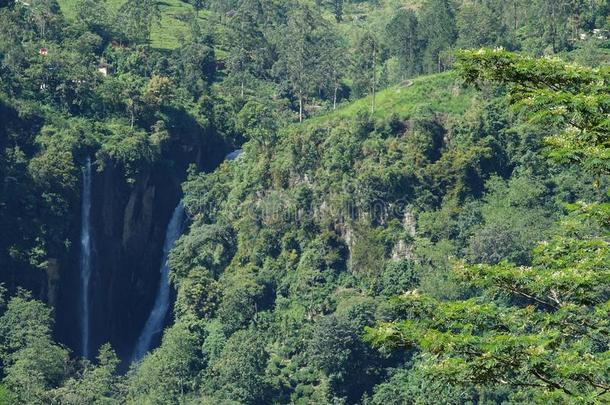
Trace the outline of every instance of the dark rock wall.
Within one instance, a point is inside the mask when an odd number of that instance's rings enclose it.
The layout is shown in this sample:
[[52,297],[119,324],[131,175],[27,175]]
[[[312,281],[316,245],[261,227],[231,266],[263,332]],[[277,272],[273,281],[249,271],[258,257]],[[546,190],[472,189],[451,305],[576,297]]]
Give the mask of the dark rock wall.
[[[176,145],[155,165],[141,170],[133,184],[128,184],[121,168],[108,165],[100,172],[96,172],[93,179],[92,212],[93,274],[91,284],[92,311],[91,316],[91,346],[94,352],[103,343],[110,342],[121,358],[127,359],[152,307],[159,282],[163,243],[168,222],[182,195],[180,185],[185,179],[188,166],[194,162],[203,170],[213,170],[222,160],[227,148],[220,139],[213,138],[204,145]],[[46,296],[56,305],[57,337],[76,353],[80,353],[79,312],[79,277],[78,260],[69,259],[58,271],[57,264],[48,272],[48,283],[55,290]],[[74,246],[78,245],[78,232],[75,233]],[[73,257],[78,258],[77,246]]]

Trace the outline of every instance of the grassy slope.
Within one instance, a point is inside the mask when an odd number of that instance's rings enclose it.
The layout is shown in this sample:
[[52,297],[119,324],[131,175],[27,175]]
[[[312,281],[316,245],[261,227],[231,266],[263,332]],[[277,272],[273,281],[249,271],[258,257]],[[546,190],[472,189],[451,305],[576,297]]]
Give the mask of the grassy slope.
[[[184,22],[179,20],[179,15],[192,12],[192,6],[180,0],[163,0],[159,2],[161,13],[161,19],[160,23],[153,26],[151,37],[152,43],[152,47],[160,49],[173,49],[179,46],[178,38],[183,34],[186,33],[188,28]],[[75,6],[78,0],[58,0],[63,13],[69,18],[74,18],[75,14]],[[114,11],[118,10],[125,0],[105,0],[109,10]],[[207,18],[205,11],[201,11],[199,17],[202,22]]]
[[[394,10],[398,7],[416,8],[422,0],[381,0],[378,5],[372,6],[367,3],[346,3],[344,11],[344,21],[338,28],[352,33],[371,25],[375,21],[380,20],[384,21],[390,18]],[[154,26],[152,32],[152,47],[160,49],[173,49],[179,46],[178,38],[188,30],[186,24],[180,20],[180,15],[191,12],[193,6],[181,0],[159,0],[161,11],[161,19],[160,24]],[[78,0],[58,0],[62,10],[68,18],[75,18],[75,6]],[[116,11],[122,5],[125,0],[100,0],[105,2],[109,10]],[[199,18],[202,22],[209,21],[220,16],[205,10],[201,10]],[[330,22],[334,22],[334,17],[330,9],[324,8],[324,15]],[[302,0],[313,5],[314,0]]]
[[[455,73],[451,72],[418,77],[401,85],[393,86],[380,92],[376,96],[376,107],[374,115],[378,118],[386,118],[393,114],[397,114],[400,118],[408,118],[414,110],[428,107],[435,112],[456,115],[464,113],[467,109],[474,95],[474,90],[467,88],[462,88]],[[360,111],[370,111],[371,105],[371,97],[369,96],[341,106],[336,110],[312,118],[306,121],[313,125],[336,118],[351,119]]]

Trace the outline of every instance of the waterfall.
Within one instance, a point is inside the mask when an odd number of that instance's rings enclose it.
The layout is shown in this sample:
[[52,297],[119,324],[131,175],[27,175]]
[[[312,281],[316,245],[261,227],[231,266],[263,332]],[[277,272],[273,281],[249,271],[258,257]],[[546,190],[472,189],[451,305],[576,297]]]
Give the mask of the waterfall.
[[149,350],[154,337],[162,332],[164,325],[164,321],[170,305],[169,267],[167,263],[168,256],[175,242],[181,234],[184,216],[184,209],[181,201],[174,211],[167,228],[164,241],[162,262],[160,271],[161,275],[153,308],[137,341],[133,356],[133,361],[139,361]]
[[[140,361],[150,349],[154,337],[163,331],[164,322],[170,303],[169,267],[167,263],[168,256],[176,241],[181,236],[184,217],[184,208],[181,201],[174,211],[167,228],[164,241],[162,262],[160,271],[161,275],[153,308],[137,341],[131,361]],[[237,159],[243,152],[240,148],[226,155],[225,160],[230,161]]]
[[243,150],[242,149],[238,149],[226,155],[225,160],[231,161],[237,159],[243,152]]
[[81,241],[80,264],[81,300],[81,339],[82,357],[89,358],[90,307],[89,300],[89,290],[91,274],[91,246],[90,223],[91,201],[92,176],[91,169],[91,158],[87,157],[85,168],[83,170],[83,185],[81,207]]

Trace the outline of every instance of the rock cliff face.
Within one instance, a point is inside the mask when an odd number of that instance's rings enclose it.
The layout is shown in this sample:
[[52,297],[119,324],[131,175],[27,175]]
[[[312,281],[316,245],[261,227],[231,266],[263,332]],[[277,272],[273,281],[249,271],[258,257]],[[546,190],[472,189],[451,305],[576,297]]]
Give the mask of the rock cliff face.
[[[164,235],[173,210],[181,197],[180,184],[185,180],[188,164],[196,163],[203,170],[212,170],[223,158],[226,148],[220,140],[214,140],[203,146],[176,145],[162,160],[153,166],[141,170],[133,184],[127,184],[123,171],[118,167],[107,165],[103,171],[94,173],[93,183],[91,219],[92,223],[93,271],[91,282],[91,347],[94,354],[102,343],[110,342],[121,358],[125,359],[129,357],[135,341],[150,312],[159,280]],[[56,303],[58,337],[77,353],[80,345],[78,332],[79,324],[77,305],[79,295],[78,274],[78,259],[62,264],[61,280],[57,280],[56,271],[49,271],[49,282],[58,287],[56,293],[47,295]]]

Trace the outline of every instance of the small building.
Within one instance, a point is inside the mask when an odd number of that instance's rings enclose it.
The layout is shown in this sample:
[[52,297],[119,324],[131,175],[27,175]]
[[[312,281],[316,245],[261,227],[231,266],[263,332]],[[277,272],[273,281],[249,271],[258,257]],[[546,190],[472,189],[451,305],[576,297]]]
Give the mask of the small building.
[[107,76],[108,74],[108,69],[107,65],[99,65],[97,70],[104,76]]
[[592,33],[594,37],[600,40],[607,40],[609,36],[609,31],[605,29],[593,29]]
[[47,48],[43,48],[45,47],[39,49],[39,54],[42,56],[47,56],[48,52]]

